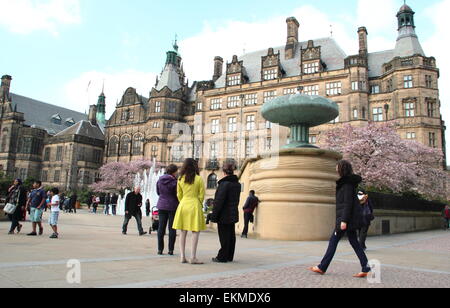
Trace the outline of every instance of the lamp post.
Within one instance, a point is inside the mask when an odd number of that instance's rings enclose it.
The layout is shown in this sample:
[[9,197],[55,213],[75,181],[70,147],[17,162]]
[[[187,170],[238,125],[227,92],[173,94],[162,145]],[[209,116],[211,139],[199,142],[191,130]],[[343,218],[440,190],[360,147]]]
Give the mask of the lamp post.
[[386,115],[386,123],[388,120],[389,111],[390,107],[389,104],[386,104],[385,103],[384,108]]

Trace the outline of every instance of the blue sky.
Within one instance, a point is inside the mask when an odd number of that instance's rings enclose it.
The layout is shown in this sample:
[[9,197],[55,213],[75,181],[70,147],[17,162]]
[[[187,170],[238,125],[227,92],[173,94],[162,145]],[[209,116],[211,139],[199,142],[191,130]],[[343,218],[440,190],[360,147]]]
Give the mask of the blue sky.
[[[393,49],[397,35],[395,15],[402,4],[403,0],[350,0],[342,1],[320,0],[313,1],[285,0],[275,2],[271,0],[187,1],[176,0],[168,1],[130,0],[0,0],[0,36],[2,43],[0,62],[0,75],[9,74],[13,76],[12,92],[84,112],[90,103],[94,103],[105,79],[108,115],[113,112],[115,103],[128,86],[136,87],[141,94],[147,96],[164,64],[166,51],[170,49],[176,33],[179,38],[180,51],[184,59],[187,76],[191,81],[210,79],[212,75],[212,60],[217,54],[229,61],[233,54],[283,45],[286,39],[285,18],[294,15],[300,22],[300,40],[306,40],[328,36],[332,24],[333,36],[347,54],[357,53],[357,27],[364,25],[369,29],[369,52]],[[417,32],[427,55],[436,57],[441,71],[441,97],[445,119],[450,122],[450,108],[447,103],[450,93],[444,85],[450,83],[450,61],[445,61],[446,51],[450,47],[446,12],[450,11],[450,0],[433,0],[429,1],[409,0],[408,4],[416,11]],[[88,82],[92,80],[90,92],[86,92]]]

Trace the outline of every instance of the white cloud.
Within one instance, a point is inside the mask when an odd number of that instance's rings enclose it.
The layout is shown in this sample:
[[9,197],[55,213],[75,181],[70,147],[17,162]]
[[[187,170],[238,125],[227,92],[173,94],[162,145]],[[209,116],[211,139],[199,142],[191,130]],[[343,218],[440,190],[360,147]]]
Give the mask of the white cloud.
[[11,32],[22,34],[29,34],[35,31],[43,30],[48,31],[54,35],[58,35],[58,26],[65,24],[77,24],[81,22],[80,7],[79,0],[18,0],[0,0],[0,26],[6,27]]
[[[102,90],[103,80],[105,84],[105,93],[107,104],[106,112],[108,117],[114,112],[116,104],[122,98],[123,94],[127,88],[132,87],[136,89],[138,94],[148,97],[151,89],[154,85],[156,80],[156,74],[152,73],[146,73],[131,70],[127,71],[114,73],[107,73],[94,71],[85,73],[67,83],[64,90],[67,101],[65,105],[82,112],[89,109],[89,105],[96,104],[99,96]],[[90,82],[89,93],[87,90]]]

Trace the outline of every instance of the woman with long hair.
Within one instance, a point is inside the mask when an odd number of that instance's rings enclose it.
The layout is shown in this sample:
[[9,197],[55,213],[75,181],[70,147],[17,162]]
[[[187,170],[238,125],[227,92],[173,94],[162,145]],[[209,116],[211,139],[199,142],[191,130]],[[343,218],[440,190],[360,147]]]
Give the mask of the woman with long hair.
[[336,223],[335,230],[330,240],[328,250],[320,265],[308,269],[314,272],[323,275],[327,272],[328,268],[332,261],[336,252],[338,244],[345,234],[347,234],[349,241],[360,261],[362,269],[360,273],[353,276],[356,278],[366,278],[372,269],[369,266],[367,257],[363,249],[358,240],[357,234],[357,230],[361,228],[362,224],[362,212],[357,195],[357,189],[362,180],[360,176],[354,174],[351,163],[345,160],[338,162],[337,169],[340,178],[337,182],[336,201]]
[[205,193],[205,187],[203,179],[199,176],[199,170],[197,162],[193,159],[186,159],[181,170],[179,180],[177,184],[177,196],[180,203],[177,209],[174,220],[173,229],[181,231],[180,247],[181,253],[181,263],[187,263],[185,251],[187,232],[192,231],[192,257],[190,261],[191,264],[204,264],[197,259],[197,249],[200,232],[206,230],[205,218],[202,209]]
[[15,212],[11,214],[8,214],[8,218],[10,219],[11,223],[9,234],[12,235],[16,229],[19,234],[21,232],[22,226],[20,222],[23,218],[23,212],[25,208],[27,201],[27,194],[22,182],[20,179],[16,179],[13,184],[8,190],[8,194],[6,199],[6,203],[18,204],[17,205]]

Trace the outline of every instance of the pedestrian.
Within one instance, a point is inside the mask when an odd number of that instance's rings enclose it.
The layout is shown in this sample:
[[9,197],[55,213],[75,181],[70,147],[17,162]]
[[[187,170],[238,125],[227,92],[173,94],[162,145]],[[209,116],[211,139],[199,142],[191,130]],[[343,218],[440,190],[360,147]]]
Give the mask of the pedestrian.
[[60,211],[64,211],[64,207],[65,201],[66,199],[65,194],[60,194]]
[[197,259],[197,250],[200,232],[206,230],[205,218],[202,209],[202,204],[204,200],[205,192],[205,187],[203,179],[200,175],[197,160],[191,159],[186,159],[181,170],[179,179],[177,185],[177,194],[179,202],[174,221],[173,228],[181,231],[180,247],[181,255],[181,263],[187,263],[185,251],[187,232],[192,231],[192,247],[191,251],[192,257],[190,261],[191,264],[204,264]]
[[114,193],[114,194],[111,195],[111,203],[112,211],[112,215],[116,216],[116,211],[118,200],[118,195]]
[[96,214],[97,214],[97,210],[100,202],[100,198],[94,195],[93,198],[93,206],[92,204],[93,209],[93,213]]
[[126,235],[129,221],[133,216],[136,220],[139,233],[140,237],[148,233],[144,231],[142,225],[142,214],[141,210],[142,204],[142,196],[140,193],[140,187],[135,187],[134,191],[129,193],[126,197],[125,204],[125,218],[122,231],[123,235]]
[[256,192],[253,190],[251,190],[249,195],[243,208],[244,214],[244,227],[241,238],[248,238],[249,222],[254,223],[254,212],[256,208],[257,208],[259,204],[259,199],[255,196]]
[[223,168],[223,172],[224,178],[218,182],[218,187],[215,195],[213,212],[211,216],[211,221],[218,223],[218,231],[221,248],[218,253],[217,257],[212,259],[213,262],[222,263],[233,262],[234,258],[236,242],[236,229],[235,225],[239,220],[239,206],[241,190],[241,185],[238,178],[234,173],[235,169],[235,165],[231,163],[226,163]]
[[446,228],[447,230],[450,229],[450,206],[446,204],[444,212],[444,216],[446,223]]
[[110,200],[111,202],[110,194],[106,194],[105,199],[105,209],[104,211],[105,215],[110,215]]
[[91,208],[93,201],[94,196],[93,195],[89,195],[87,202],[88,207],[88,211],[91,212]]
[[146,217],[149,217],[151,212],[151,208],[150,201],[148,198],[146,201]]
[[29,202],[30,208],[30,219],[32,223],[32,232],[27,235],[30,236],[37,236],[37,226],[39,226],[39,235],[43,235],[43,231],[44,231],[42,223],[42,218],[44,210],[46,206],[46,194],[42,186],[42,181],[34,181],[33,185],[33,189],[30,194]]
[[11,225],[10,230],[8,234],[13,235],[17,228],[17,234],[21,232],[23,225],[19,223],[23,217],[23,212],[26,211],[27,197],[27,193],[24,187],[21,179],[16,179],[13,184],[8,190],[8,192],[6,200],[6,204],[10,203],[17,206],[14,212],[8,215],[9,220],[11,221]]
[[51,191],[51,200],[50,204],[51,212],[49,223],[54,233],[49,237],[52,239],[56,239],[59,237],[58,228],[58,222],[60,210],[60,204],[59,189],[54,187]]
[[366,241],[367,235],[371,225],[371,222],[375,219],[374,214],[374,208],[372,200],[370,199],[368,194],[363,190],[362,190],[358,192],[358,197],[361,207],[362,205],[363,219],[363,223],[362,228],[358,230],[358,236],[359,242],[361,246],[364,250],[367,250],[366,243]]
[[64,202],[63,206],[64,210],[65,213],[69,213],[70,212],[71,202],[70,198],[69,197],[65,199]]
[[356,231],[362,226],[362,210],[357,197],[357,187],[362,182],[362,178],[358,175],[354,175],[352,166],[350,162],[343,160],[337,164],[337,171],[341,179],[337,180],[336,205],[336,223],[335,230],[330,240],[328,249],[320,265],[308,269],[314,272],[323,275],[327,272],[328,268],[332,261],[336,252],[340,240],[341,240],[346,233],[350,243],[360,261],[362,269],[360,273],[353,276],[356,278],[367,278],[371,270],[369,266],[367,257],[358,240]]
[[76,193],[74,193],[70,198],[70,213],[72,213],[72,210],[75,214],[77,213],[76,210],[77,205],[78,197]]
[[[179,203],[177,195],[177,177],[178,167],[175,165],[169,165],[166,170],[166,174],[159,179],[157,183],[157,193],[159,197],[157,207],[159,215],[158,238],[158,255],[162,255],[165,247],[164,239],[167,227],[169,230],[168,254],[172,256],[174,253],[177,231],[173,227],[175,216]],[[147,200],[149,204],[147,205],[150,206],[149,200]]]

